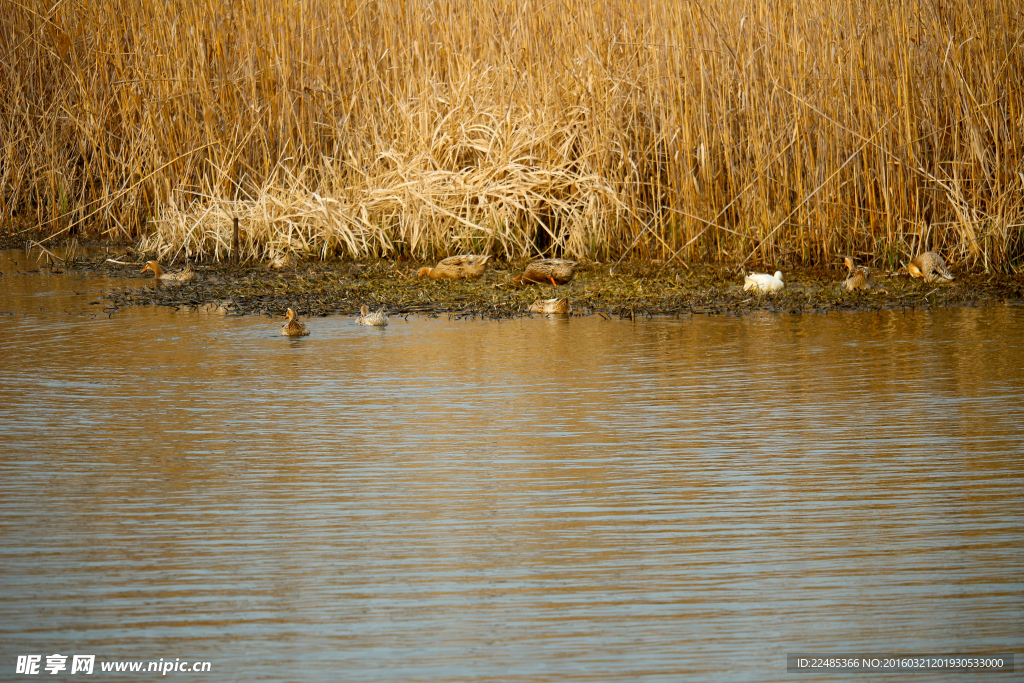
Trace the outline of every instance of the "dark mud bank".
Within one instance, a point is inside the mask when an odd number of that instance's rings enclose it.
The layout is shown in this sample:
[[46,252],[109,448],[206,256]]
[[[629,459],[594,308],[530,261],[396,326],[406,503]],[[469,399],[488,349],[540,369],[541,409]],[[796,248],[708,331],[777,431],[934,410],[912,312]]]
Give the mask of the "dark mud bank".
[[511,279],[522,271],[523,263],[496,262],[476,281],[434,281],[415,277],[422,263],[409,261],[307,262],[278,272],[261,265],[193,264],[198,278],[186,283],[141,282],[142,260],[130,261],[121,256],[122,265],[99,258],[80,266],[137,280],[103,294],[112,308],[144,304],[190,309],[213,305],[233,314],[282,314],[291,306],[303,317],[356,313],[362,305],[385,309],[392,315],[419,314],[501,319],[525,316],[531,303],[537,299],[568,298],[574,315],[601,315],[632,318],[660,315],[745,314],[759,311],[801,313],[865,309],[912,309],[926,307],[987,305],[1024,302],[1024,279],[1007,275],[955,272],[956,281],[946,284],[930,284],[901,273],[876,273],[877,288],[870,292],[846,293],[840,286],[845,273],[841,268],[792,270],[784,273],[785,289],[770,296],[743,291],[741,271],[717,266],[663,267],[659,264],[634,263],[618,265],[591,263],[581,266],[572,282],[562,286],[540,285],[518,286]]

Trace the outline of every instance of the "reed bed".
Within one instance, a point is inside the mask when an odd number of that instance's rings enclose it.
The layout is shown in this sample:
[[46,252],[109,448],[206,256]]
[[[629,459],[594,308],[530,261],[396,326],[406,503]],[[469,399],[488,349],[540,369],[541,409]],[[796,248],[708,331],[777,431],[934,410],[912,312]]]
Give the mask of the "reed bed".
[[966,267],[1017,271],[1023,266],[1024,184],[1024,27],[1021,3],[1004,0],[706,0],[702,2],[538,0],[206,0],[69,0],[59,3],[22,0],[0,4],[0,211],[8,232],[29,227],[55,236],[86,232],[135,241],[163,257],[224,258],[232,219],[240,218],[245,257],[258,260],[285,251],[326,258],[336,255],[427,257],[482,250],[512,259],[540,253],[596,260],[627,258],[755,264],[831,263],[844,252],[889,269],[927,247]]

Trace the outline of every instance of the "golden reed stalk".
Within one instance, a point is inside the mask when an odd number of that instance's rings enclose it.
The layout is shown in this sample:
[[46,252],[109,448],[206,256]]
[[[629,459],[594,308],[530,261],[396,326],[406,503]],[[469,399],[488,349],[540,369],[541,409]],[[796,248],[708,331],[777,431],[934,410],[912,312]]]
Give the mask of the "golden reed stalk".
[[240,217],[245,257],[262,258],[278,253],[431,256],[476,250],[517,258],[544,252],[574,258],[679,258],[747,263],[821,263],[851,252],[891,267],[924,248],[941,249],[951,260],[1015,271],[1022,264],[1024,209],[1024,9],[1010,0],[604,0],[65,0],[18,0],[0,4],[0,216],[9,231],[27,224],[51,233],[82,229],[140,241],[159,256],[224,257],[230,245],[232,217]]

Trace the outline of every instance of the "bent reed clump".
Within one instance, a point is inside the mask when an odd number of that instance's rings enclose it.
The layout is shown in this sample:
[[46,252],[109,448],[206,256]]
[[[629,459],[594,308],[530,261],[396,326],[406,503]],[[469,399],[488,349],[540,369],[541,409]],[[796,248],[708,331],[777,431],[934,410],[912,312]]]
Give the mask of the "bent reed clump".
[[957,265],[1018,272],[1024,263],[1024,88],[1024,8],[1005,0],[786,2],[768,0],[662,3],[651,0],[482,2],[274,0],[196,3],[179,0],[72,0],[57,4],[29,1],[0,4],[0,215],[9,232],[30,225],[52,235],[89,232],[136,240],[159,260],[224,258],[231,248],[232,218],[240,218],[243,257],[264,260],[283,255],[418,258],[474,252],[510,258],[653,259],[756,264],[824,264],[845,253],[890,270],[924,250],[938,250]]

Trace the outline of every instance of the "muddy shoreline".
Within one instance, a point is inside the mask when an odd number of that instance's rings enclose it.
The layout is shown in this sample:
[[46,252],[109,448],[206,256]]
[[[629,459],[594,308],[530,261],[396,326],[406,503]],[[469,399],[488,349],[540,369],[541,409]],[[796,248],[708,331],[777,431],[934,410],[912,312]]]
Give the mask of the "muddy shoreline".
[[946,284],[925,283],[904,273],[875,271],[877,288],[870,292],[843,293],[840,284],[846,272],[838,262],[834,268],[783,269],[786,288],[778,293],[760,296],[743,290],[740,269],[719,266],[626,262],[619,265],[590,262],[581,265],[571,283],[561,286],[542,285],[520,286],[511,281],[527,262],[494,261],[482,277],[474,281],[437,281],[416,278],[417,270],[426,263],[411,260],[303,261],[292,267],[274,271],[263,264],[192,264],[198,278],[186,283],[164,283],[143,277],[139,272],[147,258],[127,245],[91,245],[66,263],[39,252],[38,269],[53,272],[80,272],[126,279],[125,285],[105,290],[101,297],[108,312],[131,305],[159,305],[184,310],[207,308],[234,315],[281,315],[291,306],[303,317],[356,314],[362,305],[385,309],[392,315],[421,315],[500,319],[528,316],[529,305],[537,299],[568,297],[574,314],[626,318],[666,315],[741,315],[759,312],[819,313],[842,310],[873,310],[1024,303],[1024,278],[999,274],[954,272],[956,281]]

